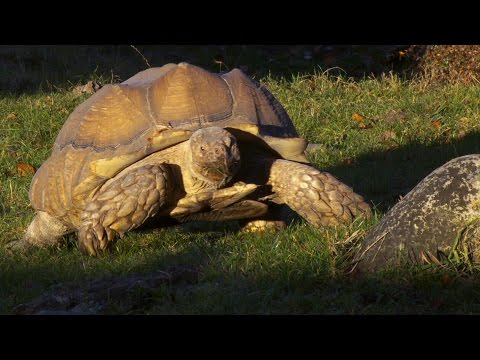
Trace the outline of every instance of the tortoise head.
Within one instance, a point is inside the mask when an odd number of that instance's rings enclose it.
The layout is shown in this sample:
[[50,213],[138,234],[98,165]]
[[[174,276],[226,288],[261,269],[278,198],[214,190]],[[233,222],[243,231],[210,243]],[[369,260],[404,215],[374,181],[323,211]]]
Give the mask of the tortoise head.
[[193,176],[210,184],[216,188],[220,188],[224,186],[233,178],[240,168],[240,153],[236,138],[229,132],[219,127],[209,127],[195,131],[189,140],[190,156],[191,161],[189,162],[190,170]]

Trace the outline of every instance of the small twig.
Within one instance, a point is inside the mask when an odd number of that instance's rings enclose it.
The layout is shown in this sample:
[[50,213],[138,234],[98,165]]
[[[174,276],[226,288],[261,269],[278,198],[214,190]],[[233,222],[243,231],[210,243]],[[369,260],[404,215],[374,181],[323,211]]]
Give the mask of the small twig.
[[134,45],[130,45],[130,47],[132,47],[142,58],[145,62],[148,67],[151,68],[151,66],[148,61],[145,57]]

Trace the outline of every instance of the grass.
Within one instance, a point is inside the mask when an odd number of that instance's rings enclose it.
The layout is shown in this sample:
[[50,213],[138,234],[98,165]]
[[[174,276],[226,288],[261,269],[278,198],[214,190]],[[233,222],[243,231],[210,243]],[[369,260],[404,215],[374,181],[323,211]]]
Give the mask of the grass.
[[406,266],[400,269],[390,269],[360,278],[345,272],[347,238],[360,238],[376,225],[384,213],[433,169],[455,157],[471,153],[480,153],[480,117],[479,84],[448,83],[434,84],[421,78],[407,81],[396,75],[382,76],[355,81],[344,77],[334,77],[318,70],[307,75],[265,76],[260,79],[284,105],[302,136],[320,147],[308,154],[312,163],[319,168],[332,173],[371,201],[377,215],[371,220],[333,229],[315,229],[303,221],[296,222],[280,233],[263,235],[237,233],[237,224],[210,224],[200,231],[194,231],[191,226],[140,230],[129,233],[115,245],[111,253],[99,258],[83,256],[76,247],[74,236],[70,236],[67,246],[59,249],[37,250],[28,255],[7,255],[5,244],[21,237],[35,211],[29,206],[28,193],[32,174],[20,174],[17,167],[23,162],[38,168],[49,155],[55,137],[69,113],[88,96],[74,97],[68,84],[47,91],[3,93],[0,104],[0,314],[14,313],[17,305],[31,300],[60,284],[72,283],[82,287],[87,280],[107,276],[120,276],[158,271],[170,272],[178,266],[192,266],[196,275],[163,284],[145,292],[127,292],[122,300],[111,300],[105,312],[112,314],[430,314],[444,313],[467,314],[480,312],[478,270],[475,266]]

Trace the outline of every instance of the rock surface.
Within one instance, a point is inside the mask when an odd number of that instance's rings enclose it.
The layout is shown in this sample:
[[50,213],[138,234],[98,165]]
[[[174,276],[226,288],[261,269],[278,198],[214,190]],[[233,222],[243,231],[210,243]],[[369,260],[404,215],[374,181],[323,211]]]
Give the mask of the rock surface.
[[[435,170],[426,177],[398,203],[388,211],[377,226],[367,235],[353,260],[358,261],[357,269],[361,271],[370,271],[379,269],[389,265],[397,265],[404,259],[417,261],[433,256],[437,258],[443,254],[449,254],[453,248],[457,237],[460,233],[467,248],[472,261],[480,261],[479,225],[476,219],[480,218],[480,154],[474,154],[455,158]],[[468,227],[468,237],[463,236]]]

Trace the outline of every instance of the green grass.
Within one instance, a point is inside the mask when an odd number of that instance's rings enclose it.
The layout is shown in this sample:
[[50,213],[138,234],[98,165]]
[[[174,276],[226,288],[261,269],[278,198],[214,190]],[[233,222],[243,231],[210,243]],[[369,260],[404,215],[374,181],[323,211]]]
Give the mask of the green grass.
[[[236,224],[211,224],[201,231],[192,231],[187,226],[134,231],[117,242],[111,253],[99,258],[84,256],[77,249],[74,236],[69,237],[68,246],[59,249],[37,250],[28,255],[8,255],[4,247],[10,241],[20,239],[34,213],[27,198],[32,175],[19,176],[16,166],[22,161],[38,168],[49,155],[55,137],[69,113],[87,97],[74,97],[66,88],[20,95],[4,93],[0,100],[0,313],[12,313],[16,305],[27,302],[63,282],[83,284],[84,280],[113,275],[140,274],[158,270],[169,271],[177,266],[192,266],[198,275],[159,286],[148,295],[148,300],[132,306],[140,294],[125,294],[124,302],[111,302],[106,313],[173,314],[380,314],[480,313],[478,271],[474,266],[467,271],[457,267],[420,266],[386,270],[369,276],[357,277],[345,272],[346,249],[345,240],[357,231],[360,238],[376,224],[383,213],[433,169],[452,158],[470,153],[480,153],[480,115],[479,86],[448,84],[427,87],[421,80],[405,81],[396,76],[355,81],[319,73],[290,78],[266,77],[260,79],[284,105],[301,135],[311,142],[320,144],[319,148],[309,154],[312,163],[338,177],[372,202],[378,215],[371,220],[333,229],[315,229],[303,221],[295,223],[279,234],[237,234]],[[363,129],[351,117],[355,113],[365,116]]]

